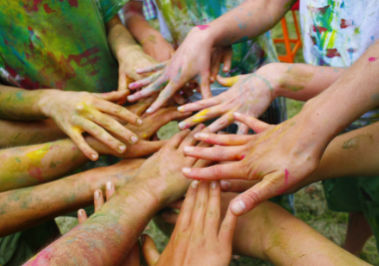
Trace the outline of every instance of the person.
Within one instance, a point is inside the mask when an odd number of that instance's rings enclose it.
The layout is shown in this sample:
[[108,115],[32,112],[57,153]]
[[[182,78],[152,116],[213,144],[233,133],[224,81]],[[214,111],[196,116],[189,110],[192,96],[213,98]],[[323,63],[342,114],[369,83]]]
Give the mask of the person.
[[[153,57],[162,57],[161,60],[168,60],[173,53],[172,47],[179,47],[179,52],[181,44],[185,44],[188,37],[193,31],[206,30],[208,23],[216,19],[234,8],[238,7],[243,1],[230,1],[213,3],[201,1],[191,3],[171,1],[167,2],[146,0],[143,9],[151,12],[143,12],[150,18],[154,15],[154,11],[158,15],[161,35],[146,22],[138,8],[138,1],[129,2],[124,10],[126,24],[132,33],[146,50],[150,52]],[[215,82],[210,88],[210,82],[216,81],[219,70],[219,61],[224,63],[222,70],[233,75],[249,73],[261,66],[268,63],[277,61],[277,55],[269,32],[252,38],[244,38],[238,43],[232,45],[232,54],[228,53],[229,47],[217,47],[208,55],[197,57],[203,60],[210,60],[208,66],[198,73],[198,78],[203,97],[208,97],[210,89],[215,96],[226,89]],[[130,101],[134,101],[152,93],[169,77],[167,81],[171,81],[148,111],[156,110],[155,106],[160,102],[160,106],[169,99],[173,93],[188,81],[195,77],[195,75],[190,76],[186,74],[186,66],[182,66],[184,72],[175,76],[170,74],[165,78],[161,78],[149,86],[127,97]],[[277,123],[286,119],[286,108],[284,99],[278,98],[272,104],[263,118],[270,123]],[[138,88],[152,81],[152,77],[157,78],[158,73],[144,80],[129,84],[131,89]],[[247,133],[244,125],[238,125],[239,132]],[[200,97],[192,97],[191,100],[198,100]],[[172,46],[167,43],[166,39],[171,41]],[[174,84],[178,78],[178,84]]]
[[[121,153],[127,148],[125,144],[134,143],[138,140],[136,135],[121,126],[110,114],[115,115],[123,121],[138,124],[140,120],[124,108],[111,104],[108,100],[123,101],[127,93],[126,75],[132,79],[142,78],[135,71],[136,67],[148,66],[157,62],[145,54],[119,20],[117,12],[127,2],[116,0],[80,2],[76,1],[51,1],[25,4],[20,2],[0,4],[1,10],[0,26],[1,30],[0,47],[0,75],[2,82],[19,88],[2,86],[1,119],[20,119],[18,120],[53,118],[55,122],[78,146],[91,160],[97,160],[98,154],[84,140],[82,133],[87,132],[93,135],[113,149]],[[121,92],[117,94],[95,95],[83,92],[109,92],[117,89]],[[17,14],[16,19],[11,21],[9,14]],[[36,91],[25,91],[20,88]],[[81,92],[65,92],[68,90]]]

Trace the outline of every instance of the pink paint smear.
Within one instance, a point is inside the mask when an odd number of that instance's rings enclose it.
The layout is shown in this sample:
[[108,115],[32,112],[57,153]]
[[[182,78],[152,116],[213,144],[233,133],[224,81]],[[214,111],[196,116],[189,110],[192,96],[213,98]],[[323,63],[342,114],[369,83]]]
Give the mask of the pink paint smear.
[[205,30],[210,26],[208,25],[198,25],[197,27],[201,30]]
[[375,57],[369,57],[368,60],[369,62],[373,62],[376,61],[377,58]]

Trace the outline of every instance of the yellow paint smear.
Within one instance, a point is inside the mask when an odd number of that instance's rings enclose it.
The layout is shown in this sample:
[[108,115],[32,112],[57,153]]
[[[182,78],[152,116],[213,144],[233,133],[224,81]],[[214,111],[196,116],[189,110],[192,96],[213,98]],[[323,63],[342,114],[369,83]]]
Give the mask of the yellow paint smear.
[[200,112],[193,116],[192,122],[196,123],[200,123],[204,121],[205,119],[206,121],[206,117],[204,116],[206,116],[208,112],[209,114],[209,109],[205,109],[201,111]]
[[51,146],[51,144],[46,144],[41,148],[27,153],[26,156],[31,160],[31,164],[33,165],[37,165],[40,164],[41,161],[49,150]]
[[221,85],[229,87],[233,86],[234,84],[238,82],[239,78],[239,76],[234,76],[232,77],[222,78],[222,80],[220,80]]

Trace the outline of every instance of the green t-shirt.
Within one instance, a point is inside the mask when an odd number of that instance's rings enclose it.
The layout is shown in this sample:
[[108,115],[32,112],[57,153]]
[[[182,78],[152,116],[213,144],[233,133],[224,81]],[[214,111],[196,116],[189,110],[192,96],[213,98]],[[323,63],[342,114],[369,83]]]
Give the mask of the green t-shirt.
[[128,0],[37,0],[33,1],[21,0],[14,0],[10,1],[0,1],[0,78],[5,82],[15,86],[28,89],[45,88],[56,88],[66,90],[100,92],[113,90],[117,88],[117,63],[111,52],[107,39],[106,24]]

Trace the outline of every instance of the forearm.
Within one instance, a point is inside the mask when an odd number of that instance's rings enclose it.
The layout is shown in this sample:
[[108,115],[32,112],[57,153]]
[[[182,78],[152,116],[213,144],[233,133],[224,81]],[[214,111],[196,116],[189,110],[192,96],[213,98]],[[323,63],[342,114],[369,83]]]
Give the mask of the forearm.
[[161,202],[148,191],[151,189],[146,187],[146,182],[141,182],[133,178],[121,189],[95,214],[90,217],[86,222],[75,228],[40,252],[30,263],[36,262],[40,263],[48,256],[50,263],[68,264],[77,263],[81,265],[117,265],[127,255],[129,250],[132,248],[138,237],[154,214],[160,209]]
[[66,136],[56,125],[52,120],[46,120],[31,122],[26,122],[12,121],[0,120],[0,132],[2,132],[2,136],[0,139],[0,148],[11,147],[26,145],[36,144],[56,140],[62,138]]
[[257,1],[246,1],[239,6],[210,23],[207,29],[210,39],[211,37],[213,45],[229,45],[244,38],[257,36],[265,32],[274,26],[285,14],[289,9],[293,1],[291,0],[259,0]]
[[144,160],[125,160],[117,164],[107,167],[96,168],[55,181],[28,188],[14,190],[0,193],[0,235],[3,236],[31,226],[49,218],[89,205],[93,200],[93,191],[98,188],[103,188],[107,181],[112,181],[117,187],[122,186],[135,174],[135,172]]
[[129,32],[121,22],[119,18],[116,16],[107,24],[108,32],[108,41],[111,47],[113,53],[115,57],[119,60],[119,58],[126,57],[131,49],[133,50],[137,49],[142,51],[142,49],[136,42],[132,36]]
[[306,101],[316,96],[330,86],[344,73],[344,69],[324,66],[316,66],[299,63],[292,64],[282,63],[272,63],[262,67],[262,71],[258,71],[257,73],[262,72],[262,75],[268,80],[273,80],[273,90],[274,98],[280,96],[297,100]]
[[245,215],[240,217],[236,229],[233,246],[238,253],[263,259],[268,260],[276,265],[312,265],[316,264],[323,265],[362,265],[364,262],[341,248],[286,211],[280,207],[270,202],[264,202],[256,208]]
[[31,91],[9,86],[0,85],[0,118],[6,119],[25,120],[29,120],[42,119],[46,118],[43,113],[39,105],[41,98],[46,94],[48,90],[33,90]]

